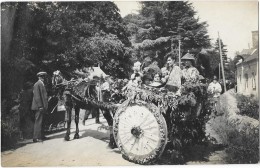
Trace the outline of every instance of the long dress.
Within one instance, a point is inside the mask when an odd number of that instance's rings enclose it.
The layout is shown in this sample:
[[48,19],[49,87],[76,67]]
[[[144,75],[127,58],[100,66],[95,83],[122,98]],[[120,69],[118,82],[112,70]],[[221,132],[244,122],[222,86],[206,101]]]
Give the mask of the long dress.
[[176,65],[174,65],[169,75],[169,77],[166,83],[166,88],[167,88],[171,91],[177,91],[181,86],[181,81],[182,73],[180,67]]

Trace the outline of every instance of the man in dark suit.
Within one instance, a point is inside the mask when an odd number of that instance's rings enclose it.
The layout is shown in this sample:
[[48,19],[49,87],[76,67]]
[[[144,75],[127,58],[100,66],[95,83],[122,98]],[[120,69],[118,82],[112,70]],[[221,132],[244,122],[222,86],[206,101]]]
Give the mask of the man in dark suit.
[[48,107],[48,100],[47,93],[46,89],[44,85],[44,81],[46,78],[47,73],[45,72],[39,72],[37,75],[39,80],[34,84],[33,91],[33,97],[31,109],[35,111],[35,118],[34,129],[33,138],[33,142],[37,142],[41,141],[45,139],[43,132],[43,120],[44,114],[46,111]]

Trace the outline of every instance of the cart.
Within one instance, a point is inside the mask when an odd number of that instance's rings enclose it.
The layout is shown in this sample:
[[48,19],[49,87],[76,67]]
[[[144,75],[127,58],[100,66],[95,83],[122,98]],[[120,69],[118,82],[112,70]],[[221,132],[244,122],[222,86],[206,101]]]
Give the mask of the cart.
[[[194,144],[200,140],[204,140],[205,136],[200,136],[204,134],[203,130],[205,125],[205,118],[208,114],[203,110],[201,102],[204,101],[203,92],[205,93],[206,87],[199,84],[189,84],[182,87],[182,95],[177,95],[162,89],[145,88],[130,90],[127,96],[129,98],[119,106],[114,116],[113,129],[113,133],[116,143],[124,158],[132,162],[140,164],[151,164],[157,161],[163,153],[166,147],[171,150],[181,154],[181,151],[185,146]],[[180,130],[183,128],[188,128],[185,130]]]
[[65,129],[65,124],[66,124],[65,120],[65,116],[66,110],[64,104],[60,101],[59,101],[58,97],[54,96],[50,98],[48,102],[48,109],[45,116],[46,116],[44,120],[44,131],[50,133],[55,131],[59,131]]

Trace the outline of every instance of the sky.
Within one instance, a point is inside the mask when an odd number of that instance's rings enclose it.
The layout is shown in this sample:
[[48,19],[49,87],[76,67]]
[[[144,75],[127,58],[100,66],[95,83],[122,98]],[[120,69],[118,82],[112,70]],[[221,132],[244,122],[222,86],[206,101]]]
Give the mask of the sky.
[[[251,31],[258,30],[258,20],[259,22],[258,13],[258,0],[230,1],[219,0],[211,1],[195,1],[193,0],[192,3],[195,11],[197,11],[196,17],[200,17],[200,21],[207,21],[208,25],[207,29],[212,43],[215,43],[219,33],[220,37],[225,45],[228,51],[227,56],[231,58],[235,56],[236,51],[240,52],[244,49],[246,49],[252,46],[252,40]],[[138,13],[138,9],[140,9],[140,6],[137,1],[115,1],[120,11],[121,16],[123,17],[131,13]]]

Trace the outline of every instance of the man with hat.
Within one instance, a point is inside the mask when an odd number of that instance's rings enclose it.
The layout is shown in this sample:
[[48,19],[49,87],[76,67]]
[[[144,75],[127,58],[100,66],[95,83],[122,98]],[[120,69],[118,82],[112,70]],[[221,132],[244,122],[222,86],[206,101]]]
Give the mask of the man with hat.
[[33,97],[31,109],[34,111],[35,111],[35,119],[33,137],[33,142],[38,142],[46,138],[43,133],[44,132],[43,125],[43,120],[44,114],[46,111],[48,107],[48,101],[47,92],[44,83],[47,73],[45,72],[39,72],[38,74],[37,72],[38,80],[34,85],[33,88]]
[[184,80],[184,82],[190,82],[197,83],[199,80],[199,71],[194,67],[195,61],[194,55],[189,53],[188,51],[188,53],[184,55],[181,59],[184,63],[185,68],[182,71],[182,76]]

